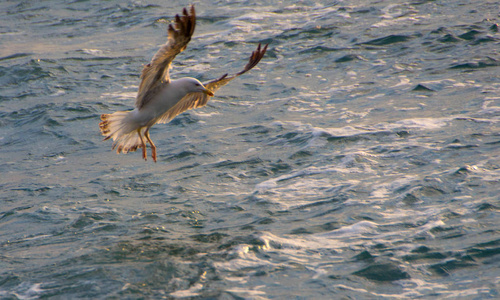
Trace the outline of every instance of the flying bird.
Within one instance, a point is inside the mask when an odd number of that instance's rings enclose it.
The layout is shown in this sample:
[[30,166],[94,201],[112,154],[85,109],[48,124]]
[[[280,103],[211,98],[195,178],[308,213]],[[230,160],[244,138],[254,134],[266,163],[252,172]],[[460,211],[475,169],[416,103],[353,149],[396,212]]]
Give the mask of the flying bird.
[[219,78],[203,84],[195,78],[186,77],[174,80],[170,78],[169,70],[175,56],[185,50],[194,32],[196,20],[195,9],[192,5],[189,11],[184,7],[182,16],[176,15],[173,24],[168,25],[168,37],[167,41],[152,58],[151,62],[144,66],[141,75],[141,81],[135,103],[135,109],[128,111],[118,111],[111,114],[102,114],[99,125],[101,133],[105,136],[104,140],[113,139],[112,149],[116,149],[117,153],[125,153],[135,151],[142,147],[142,158],[147,161],[146,141],[151,146],[151,158],[156,162],[157,158],[156,147],[150,137],[149,130],[156,123],[167,123],[179,114],[187,110],[205,106],[210,98],[214,96],[214,92],[235,78],[256,66],[264,55],[267,49],[267,44],[262,48],[260,42],[256,50],[252,52],[249,61],[242,71],[230,76],[224,74]]

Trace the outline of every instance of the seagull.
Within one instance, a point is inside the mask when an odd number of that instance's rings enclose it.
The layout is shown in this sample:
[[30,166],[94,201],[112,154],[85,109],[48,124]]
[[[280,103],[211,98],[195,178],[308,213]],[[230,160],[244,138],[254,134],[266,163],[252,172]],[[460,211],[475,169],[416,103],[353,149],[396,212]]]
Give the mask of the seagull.
[[230,76],[226,73],[217,79],[202,84],[199,80],[189,77],[171,80],[169,71],[173,60],[177,55],[186,49],[195,29],[196,17],[194,5],[192,5],[189,12],[185,7],[182,16],[176,15],[173,24],[168,25],[168,37],[167,41],[152,58],[151,62],[144,66],[140,77],[141,81],[135,103],[135,109],[128,111],[118,111],[111,114],[102,114],[99,128],[105,140],[113,139],[112,149],[116,149],[117,153],[126,153],[135,151],[142,147],[142,158],[147,161],[146,141],[150,145],[152,158],[155,163],[157,159],[156,147],[150,137],[149,130],[155,124],[168,122],[181,113],[187,110],[205,106],[210,98],[214,96],[214,92],[235,78],[250,70],[257,65],[266,52],[268,43],[263,48],[259,42],[256,50],[252,52],[249,60],[243,70]]

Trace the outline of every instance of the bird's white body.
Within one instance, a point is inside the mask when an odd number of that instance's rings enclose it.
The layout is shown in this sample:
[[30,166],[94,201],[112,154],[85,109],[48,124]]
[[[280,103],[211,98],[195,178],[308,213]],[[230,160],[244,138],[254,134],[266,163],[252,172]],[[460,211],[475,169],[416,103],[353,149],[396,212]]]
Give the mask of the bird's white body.
[[106,121],[105,125],[108,137],[113,139],[118,147],[118,151],[125,153],[135,150],[145,144],[141,139],[141,135],[144,135],[149,142],[149,135],[148,131],[150,127],[159,122],[165,122],[170,119],[164,116],[172,109],[187,95],[191,93],[198,93],[200,92],[213,95],[210,91],[205,88],[201,82],[194,78],[187,77],[163,83],[158,92],[141,108],[136,107],[133,111],[119,111],[112,114],[105,115]]
[[176,79],[164,84],[159,92],[144,106],[140,109],[137,108],[130,112],[130,122],[133,122],[139,125],[139,127],[151,126],[157,123],[165,113],[171,109],[189,93],[201,92],[206,93],[207,91],[201,82],[194,78],[185,77],[187,78]]

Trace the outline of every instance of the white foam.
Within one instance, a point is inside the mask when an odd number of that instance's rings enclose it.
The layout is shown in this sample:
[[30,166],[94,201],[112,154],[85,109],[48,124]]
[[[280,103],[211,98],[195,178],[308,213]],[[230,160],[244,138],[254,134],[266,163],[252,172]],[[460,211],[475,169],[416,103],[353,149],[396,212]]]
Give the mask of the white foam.
[[309,176],[310,175],[328,173],[333,172],[337,172],[337,169],[329,166],[321,167],[316,167],[312,166],[304,169],[280,176],[276,178],[270,179],[262,182],[256,185],[256,190],[260,191],[264,191],[270,188],[273,188],[277,186],[277,182],[291,179],[297,177]]
[[52,97],[58,97],[66,94],[66,91],[62,89],[55,89],[57,90],[53,93],[49,95]]
[[[254,267],[273,266],[275,265],[275,263],[259,258],[254,251],[249,251],[251,246],[247,245],[238,245],[232,252],[238,257],[227,261],[218,261],[213,263],[216,268],[228,271],[237,271],[246,268]],[[260,249],[265,249],[264,247]]]
[[105,93],[101,94],[101,98],[106,98],[123,99],[133,99],[136,97],[137,93],[136,91],[132,92],[121,92]]
[[328,232],[317,235],[318,236],[330,238],[355,237],[367,233],[374,233],[376,228],[379,226],[376,223],[368,221],[360,221],[360,222],[350,225]]
[[407,119],[398,121],[394,124],[397,126],[401,126],[401,128],[410,129],[431,129],[431,130],[440,128],[445,126],[454,118],[415,118],[413,119]]
[[[495,101],[500,102],[500,97],[496,97],[494,98],[490,98],[483,102],[483,104],[479,113],[484,114],[492,115],[499,114],[500,112],[500,105],[498,106],[492,105]],[[497,120],[498,122],[498,117]]]
[[[324,133],[336,137],[341,137],[354,136],[364,134],[369,134],[406,129],[412,129],[433,130],[441,128],[445,126],[455,118],[450,117],[445,117],[441,118],[417,118],[405,119],[389,123],[390,122],[385,122],[372,125],[355,126],[333,127],[321,128],[323,127],[316,127],[308,123],[304,123],[295,121],[277,121],[270,124],[274,126],[294,127],[298,130],[304,132],[310,132],[317,136]],[[357,117],[363,117],[367,115],[369,111],[363,113],[359,113]],[[351,112],[347,112],[347,113],[351,114]]]
[[95,56],[101,56],[105,53],[101,50],[97,49],[82,49],[82,53],[83,52],[90,55]]
[[393,193],[397,190],[405,186],[410,186],[411,182],[417,179],[417,175],[409,175],[405,176],[395,179],[391,179],[391,181],[384,183],[377,182],[373,183],[374,189],[370,194],[370,197],[377,198],[385,198]]
[[203,285],[200,283],[196,283],[188,289],[184,290],[179,290],[170,294],[171,297],[178,298],[183,298],[199,296],[199,292],[203,289]]
[[17,298],[15,299],[26,300],[39,299],[41,294],[44,290],[41,286],[44,284],[40,283],[34,283],[22,282],[18,287],[19,290],[22,290],[22,292],[16,292],[8,293],[1,290],[0,291],[0,297],[5,296],[8,298],[13,295]]
[[194,110],[190,112],[193,114],[199,117],[208,118],[215,116],[220,115],[220,113],[216,111],[207,113],[208,112],[202,112]]
[[370,130],[358,128],[351,126],[344,126],[346,127],[332,128],[326,128],[314,127],[313,129],[318,133],[326,133],[332,136],[337,137],[341,137],[354,136],[358,135],[373,132]]
[[235,20],[254,21],[261,21],[267,18],[271,19],[279,18],[279,15],[275,14],[276,13],[264,12],[251,12],[238,17],[231,20]]
[[368,221],[362,221],[349,225],[327,232],[317,234],[303,235],[294,235],[291,237],[280,237],[269,232],[263,232],[259,238],[266,244],[261,250],[268,251],[276,251],[277,248],[281,251],[286,249],[293,250],[290,253],[296,252],[298,250],[304,250],[335,249],[342,253],[341,247],[348,245],[342,241],[346,239],[358,238],[363,235],[376,233],[378,226],[376,223]]
[[[390,87],[392,88],[402,86],[406,86],[410,84],[410,79],[405,76],[401,76],[399,77],[400,81],[400,82]],[[383,95],[386,96],[386,94]]]
[[266,287],[261,285],[262,286],[253,286],[252,289],[241,288],[237,287],[228,288],[226,291],[236,294],[240,295],[246,299],[251,299],[260,300],[269,299],[266,297],[260,297],[266,294],[264,291],[260,291],[259,289],[262,289]]

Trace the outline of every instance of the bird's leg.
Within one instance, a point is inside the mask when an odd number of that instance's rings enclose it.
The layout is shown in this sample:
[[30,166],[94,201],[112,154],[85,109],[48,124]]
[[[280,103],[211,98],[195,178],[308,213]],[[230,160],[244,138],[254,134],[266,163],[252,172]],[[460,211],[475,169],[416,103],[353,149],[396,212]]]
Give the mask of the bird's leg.
[[151,147],[152,155],[152,157],[155,163],[156,163],[157,159],[156,154],[156,147],[150,137],[149,132],[149,128],[147,128],[144,134],[144,135],[149,143]]
[[147,154],[146,145],[141,134],[141,128],[137,129],[137,132],[139,136],[141,142],[142,152],[143,159],[147,160]]

